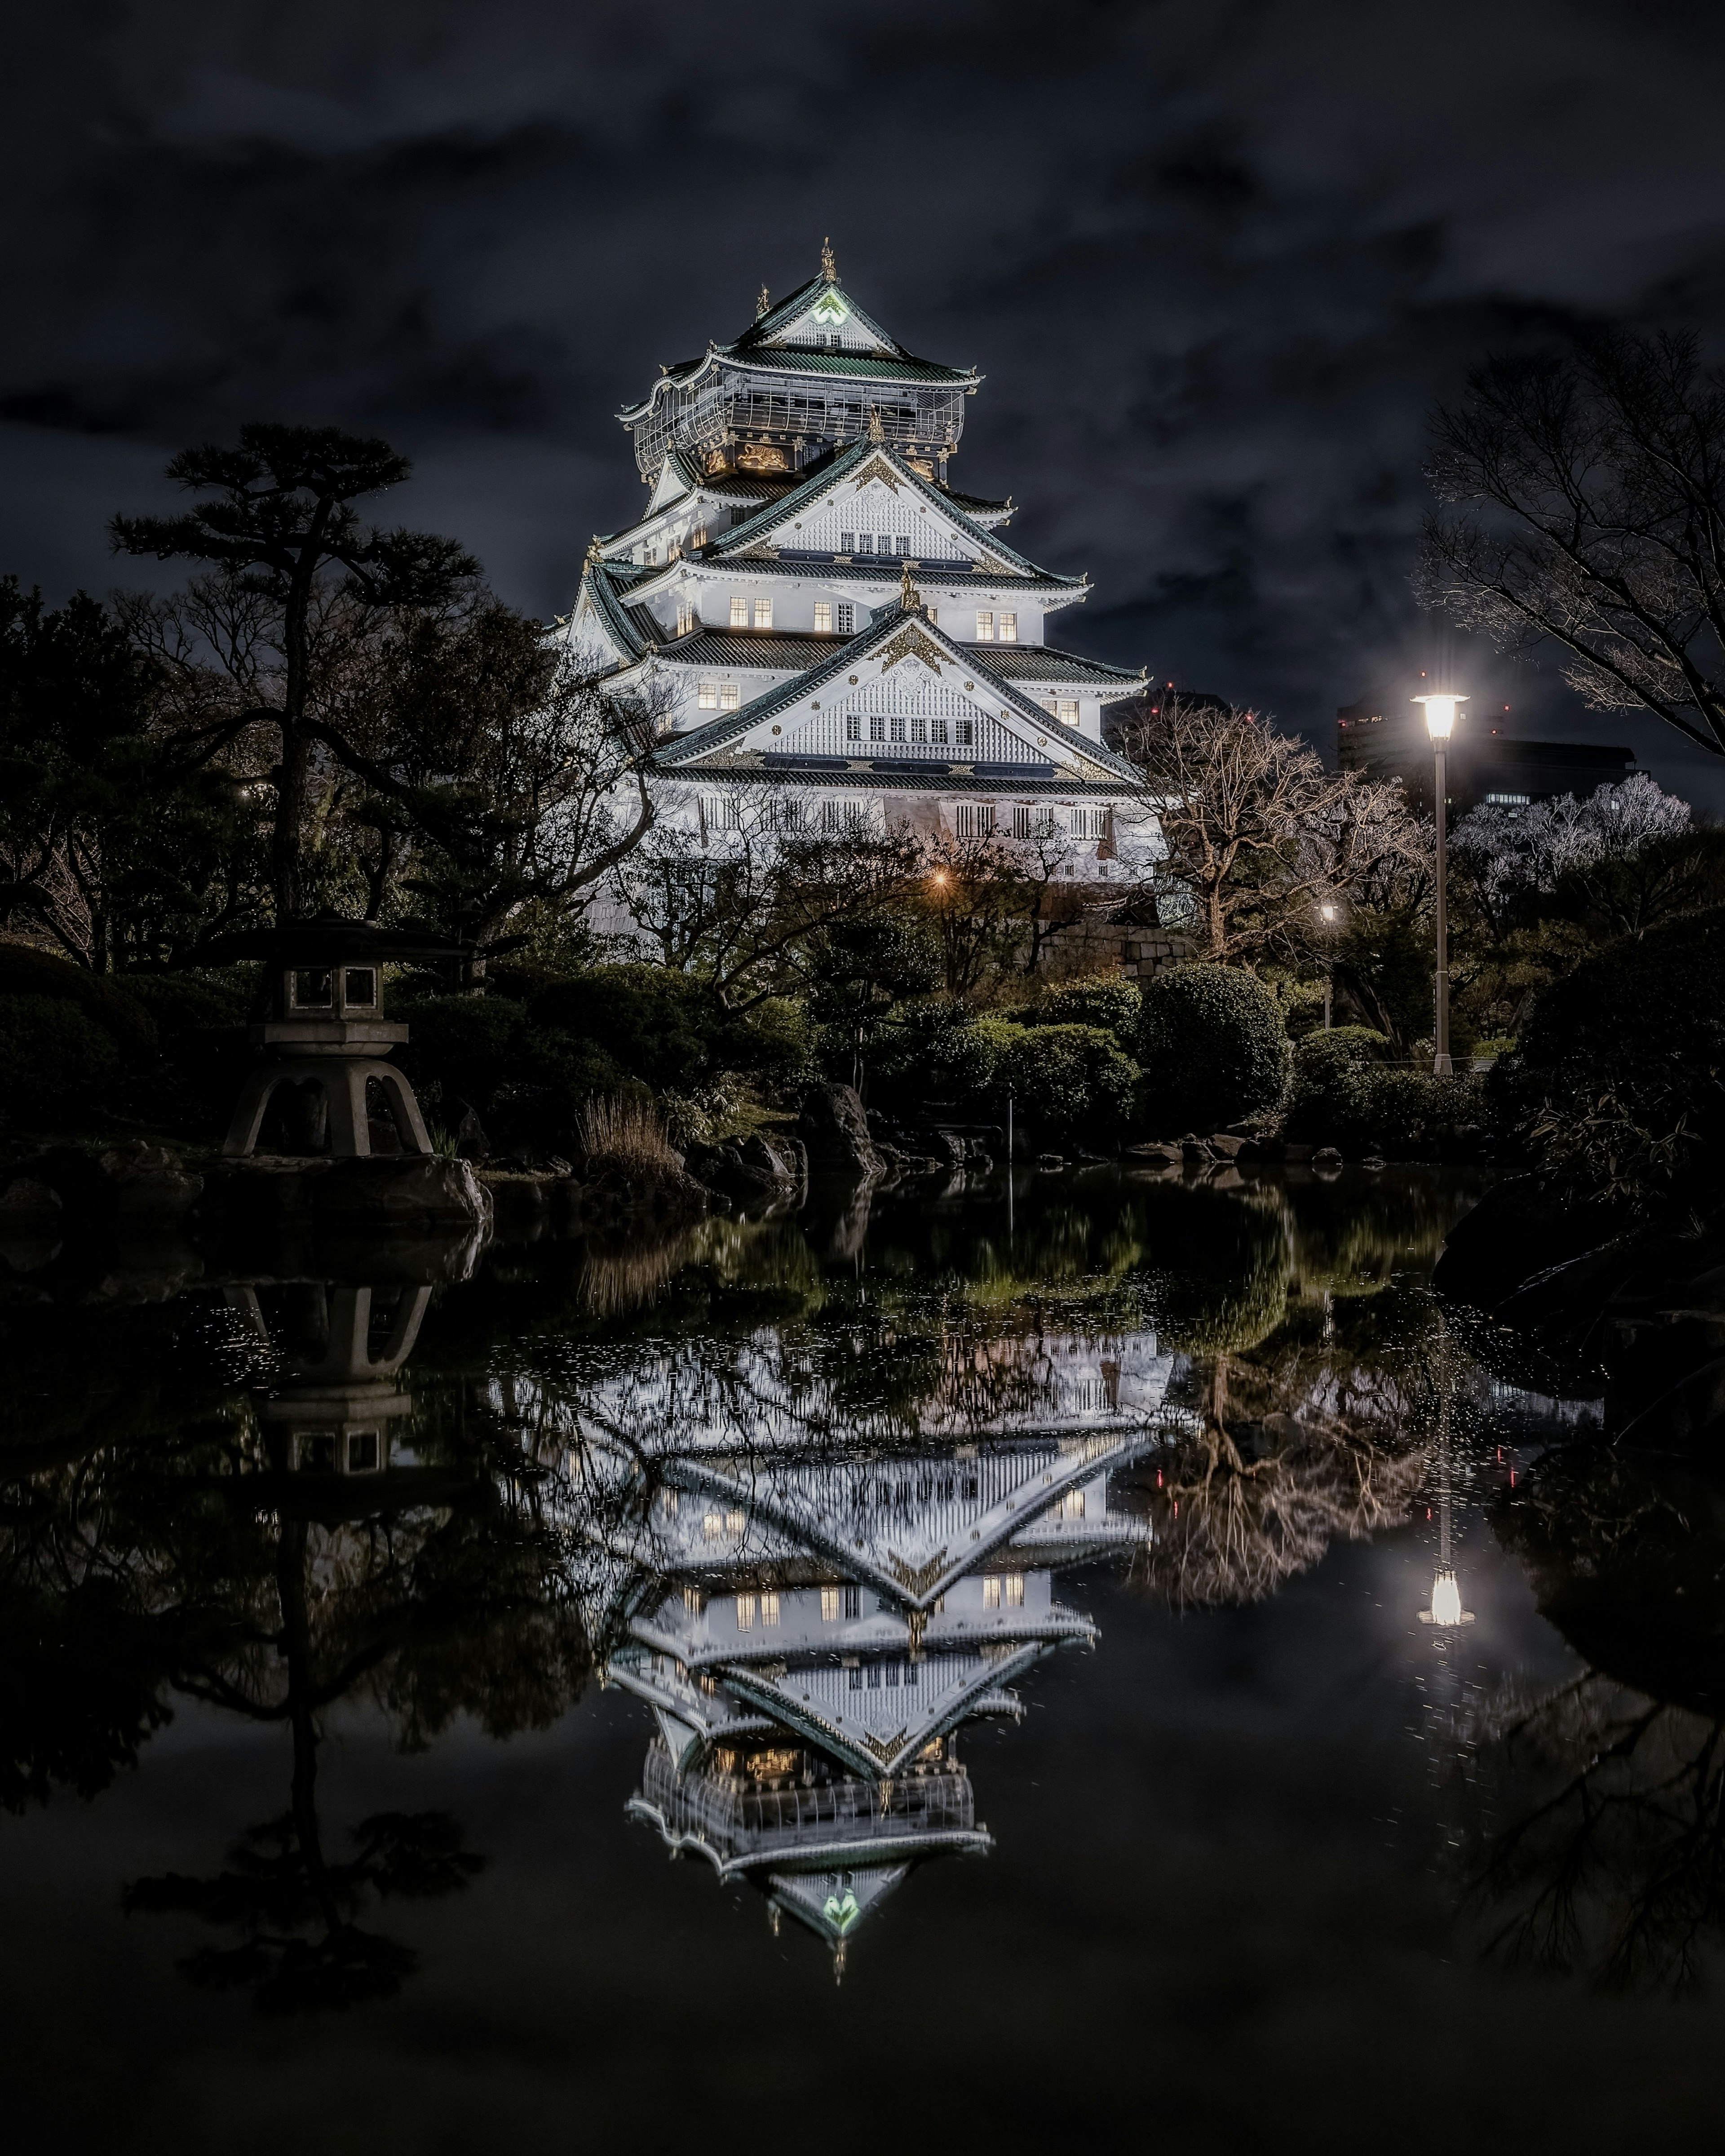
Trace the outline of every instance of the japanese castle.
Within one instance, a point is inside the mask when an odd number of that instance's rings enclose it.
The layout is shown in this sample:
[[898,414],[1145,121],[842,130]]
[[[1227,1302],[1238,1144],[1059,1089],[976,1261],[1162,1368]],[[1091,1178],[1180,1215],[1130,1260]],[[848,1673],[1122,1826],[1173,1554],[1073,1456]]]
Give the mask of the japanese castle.
[[978,373],[912,356],[865,314],[841,285],[829,246],[817,277],[776,305],[763,290],[751,328],[664,371],[645,399],[622,412],[648,493],[644,513],[629,529],[593,540],[565,635],[583,664],[666,706],[656,761],[661,812],[707,837],[765,813],[777,826],[837,832],[905,822],[928,837],[1017,836],[1060,844],[1064,876],[1107,883],[1158,835],[1132,768],[1104,743],[1103,708],[1139,693],[1142,677],[1064,650],[1047,639],[1050,618],[1086,600],[1088,581],[1038,567],[1004,539],[1014,505],[957,492],[949,476]]
[[583,1603],[609,1681],[649,1707],[656,1729],[629,1814],[656,1831],[673,1854],[702,1856],[721,1881],[748,1883],[764,1897],[774,1931],[786,1915],[829,1947],[839,1973],[855,1931],[922,1861],[992,1849],[959,1748],[959,1732],[978,1718],[1023,1714],[1014,1684],[1048,1655],[1096,1645],[1096,1625],[1056,1594],[1058,1572],[1142,1543],[1150,1522],[1109,1504],[1110,1475],[1141,1457],[1178,1417],[1164,1400],[1173,1363],[1151,1334],[975,1342],[908,1427],[891,1428],[762,1343],[742,1350],[728,1383],[717,1386],[697,1348],[676,1348],[588,1397],[567,1467],[571,1544],[585,1544]]

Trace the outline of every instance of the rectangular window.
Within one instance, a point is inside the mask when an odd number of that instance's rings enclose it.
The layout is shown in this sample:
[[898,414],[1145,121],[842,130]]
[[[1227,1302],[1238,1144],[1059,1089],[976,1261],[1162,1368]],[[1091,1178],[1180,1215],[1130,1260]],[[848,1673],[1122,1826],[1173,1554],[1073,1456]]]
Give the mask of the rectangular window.
[[773,602],[770,598],[757,598],[753,603],[753,625],[756,629],[770,629],[773,625]]
[[814,626],[816,633],[830,633],[833,626],[833,613],[832,603],[828,601],[815,601],[814,606]]
[[994,615],[991,611],[978,611],[976,617],[976,640],[979,642],[993,642],[995,639]]
[[377,1004],[377,974],[372,968],[348,968],[344,970],[343,988],[343,1000],[345,1007],[357,1009],[373,1009]]
[[1102,808],[1079,808],[1073,812],[1071,826],[1074,836],[1100,840],[1106,836],[1108,812]]
[[944,744],[947,742],[948,735],[947,723],[944,718],[936,718],[931,721],[931,738],[934,742]]
[[878,1662],[871,1662],[867,1667],[867,1687],[870,1689],[881,1688],[881,1665]]
[[676,634],[680,636],[691,633],[694,628],[695,617],[692,602],[685,598],[679,601],[676,614]]
[[723,1522],[721,1515],[716,1512],[707,1512],[703,1515],[702,1527],[703,1538],[709,1541],[716,1540],[721,1536],[723,1530]]
[[846,555],[854,554],[856,550],[855,542],[856,535],[850,531],[841,531],[839,551]]
[[892,535],[880,534],[878,542],[878,552],[884,555],[896,556],[905,552],[905,542],[896,540]]
[[920,716],[912,717],[911,723],[911,737],[914,742],[925,742],[928,737],[927,720]]
[[974,722],[969,719],[960,719],[956,721],[956,739],[958,745],[964,747],[973,747],[975,743]]
[[858,1618],[860,1614],[860,1589],[858,1585],[848,1584],[843,1588],[844,1606],[844,1615],[848,1620]]
[[860,1665],[852,1663],[848,1669],[848,1688],[852,1691],[863,1689],[863,1673]]
[[839,603],[836,607],[836,629],[839,634],[850,634],[854,633],[855,621],[855,608],[853,604],[849,603]]
[[1014,805],[1012,821],[1013,835],[1016,839],[1028,839],[1033,835],[1033,812],[1029,805],[1020,803]]
[[849,741],[861,741],[861,721],[860,714],[851,713],[847,716],[845,724],[845,738]]
[[690,542],[691,549],[697,550],[702,549],[707,545],[708,535],[706,529],[704,526],[696,526],[691,533]]
[[675,1516],[679,1510],[679,1492],[674,1488],[662,1488],[659,1494],[659,1501],[661,1512],[669,1516]]
[[777,1591],[766,1591],[760,1595],[760,1612],[761,1622],[763,1628],[778,1626],[780,1621],[780,1596]]
[[737,1629],[740,1633],[752,1630],[754,1623],[755,1598],[751,1594],[740,1594],[735,1597]]
[[985,1575],[982,1580],[983,1603],[985,1609],[999,1609],[1001,1605],[1001,1582],[999,1576]]
[[706,1595],[699,1587],[685,1585],[682,1591],[685,1609],[691,1614],[697,1617],[704,1614],[706,1608]]
[[748,603],[745,595],[732,593],[729,598],[729,625],[733,628],[747,627],[748,623]]
[[855,552],[860,555],[872,555],[874,545],[874,537],[871,533],[863,532],[857,535],[857,543]]
[[1015,613],[1002,613],[998,616],[997,629],[998,640],[1003,643],[1016,643],[1018,637],[1017,620]]
[[896,1663],[887,1665],[886,1671],[886,1684],[888,1688],[899,1688],[901,1678],[901,1668]]
[[875,714],[870,716],[870,742],[882,742],[886,738],[885,718],[883,715]]
[[1004,1576],[1004,1584],[1005,1605],[1010,1608],[1022,1607],[1024,1601],[1024,1576],[1020,1574],[1011,1574]]
[[715,681],[705,680],[699,684],[697,700],[698,708],[704,710],[716,710],[718,706],[718,685]]
[[1086,1516],[1086,1493],[1081,1488],[1068,1491],[1062,1501],[1061,1510],[1065,1518],[1081,1519]]
[[738,685],[734,682],[721,683],[719,690],[719,709],[722,711],[735,711],[740,707],[740,695]]
[[334,1001],[334,983],[332,972],[326,969],[297,969],[291,974],[291,994],[293,1008],[302,1009],[331,1009]]
[[960,838],[985,838],[992,835],[994,826],[994,809],[992,803],[960,804],[956,810],[956,832]]
[[347,1471],[350,1474],[372,1473],[378,1470],[380,1454],[379,1435],[377,1431],[349,1432],[347,1441]]
[[820,1589],[822,1620],[826,1623],[837,1622],[839,1615],[839,1589],[835,1586],[824,1586]]
[[824,800],[820,805],[820,827],[823,833],[829,835],[837,834],[843,829],[845,821],[844,803],[835,800]]
[[891,738],[897,742],[903,742],[905,738],[905,718],[901,715],[893,715],[891,719]]
[[907,1687],[917,1687],[919,1683],[918,1666],[913,1661],[906,1666],[904,1681]]
[[730,1534],[740,1537],[744,1533],[746,1527],[746,1517],[742,1509],[733,1507],[726,1510],[725,1523],[726,1530]]
[[1056,715],[1061,723],[1075,729],[1078,726],[1080,720],[1080,706],[1077,700],[1060,700]]

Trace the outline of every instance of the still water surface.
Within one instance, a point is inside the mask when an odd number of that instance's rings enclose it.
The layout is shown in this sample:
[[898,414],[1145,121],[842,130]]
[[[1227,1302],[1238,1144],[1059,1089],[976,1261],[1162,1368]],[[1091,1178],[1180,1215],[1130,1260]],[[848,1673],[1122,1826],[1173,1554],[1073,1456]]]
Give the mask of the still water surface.
[[1612,1453],[1598,1402],[1553,1399],[1425,1285],[1447,1227],[1477,1192],[1464,1173],[1407,1169],[1189,1183],[1107,1168],[904,1189],[609,1249],[551,1240],[336,1252],[13,1251],[0,1537],[0,1979],[10,2145],[25,2149],[449,2151],[932,2140],[944,2148],[1602,2148],[1717,2131],[1724,2117],[1716,1956],[1721,1907],[1720,1499],[1686,1470]]

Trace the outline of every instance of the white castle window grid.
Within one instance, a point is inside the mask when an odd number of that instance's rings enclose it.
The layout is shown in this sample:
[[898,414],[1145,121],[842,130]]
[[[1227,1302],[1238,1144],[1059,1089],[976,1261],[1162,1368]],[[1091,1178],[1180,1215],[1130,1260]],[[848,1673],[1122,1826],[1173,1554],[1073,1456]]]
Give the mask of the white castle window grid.
[[973,839],[991,837],[994,830],[995,812],[993,803],[964,803],[957,805],[955,812],[955,831],[957,837]]

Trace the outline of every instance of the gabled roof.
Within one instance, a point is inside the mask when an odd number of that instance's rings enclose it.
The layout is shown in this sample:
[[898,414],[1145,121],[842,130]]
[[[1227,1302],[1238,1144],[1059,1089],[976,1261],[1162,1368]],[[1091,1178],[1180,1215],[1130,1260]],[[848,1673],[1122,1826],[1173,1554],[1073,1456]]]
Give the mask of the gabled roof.
[[928,619],[919,605],[884,609],[873,624],[856,638],[844,643],[824,663],[788,682],[769,689],[734,713],[664,742],[655,759],[662,772],[685,771],[746,736],[776,714],[803,701],[907,631],[935,647],[967,676],[986,684],[993,702],[1024,719],[1034,731],[1107,779],[1136,785],[1140,775],[1127,760],[1060,721],[978,654],[984,647],[960,644]]
[[869,474],[867,467],[878,460],[896,485],[906,486],[974,543],[976,556],[1000,562],[1006,572],[1064,585],[1081,585],[1082,579],[1060,577],[1044,570],[973,521],[954,497],[923,476],[891,444],[864,439],[845,447],[800,487],[763,507],[757,514],[717,536],[707,548],[706,559],[724,561],[763,539],[799,511],[809,511],[840,484]]

